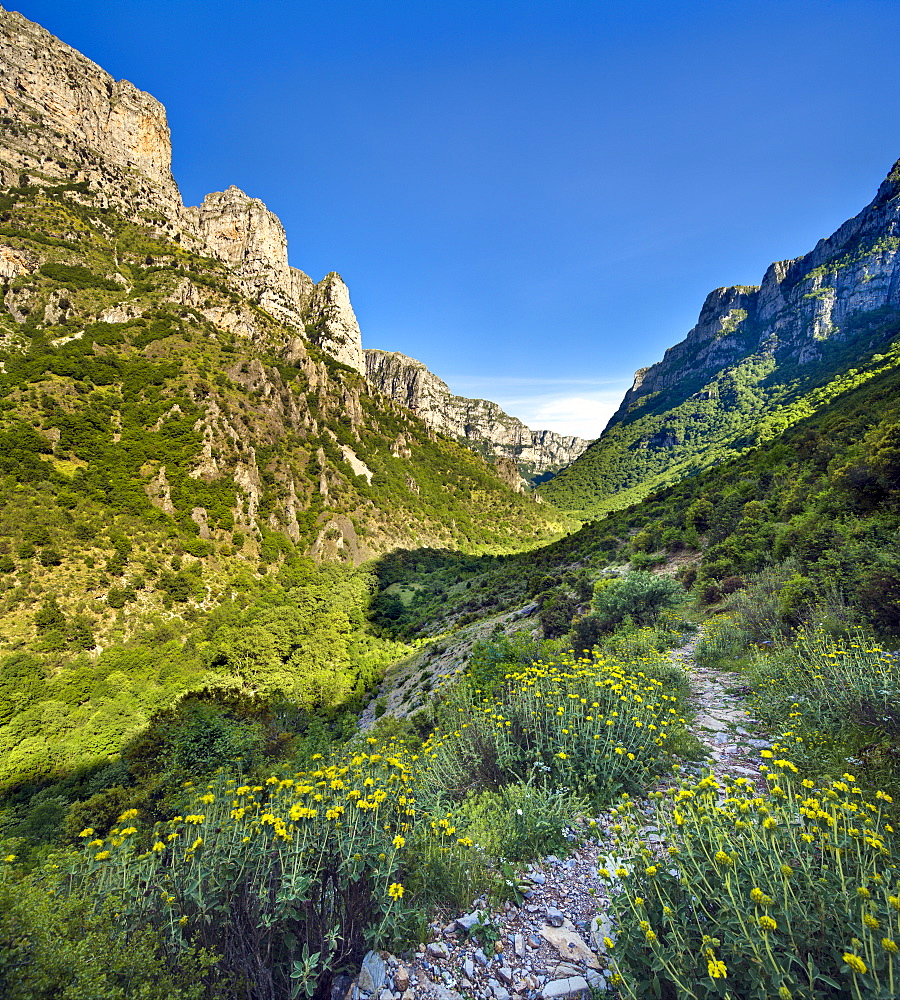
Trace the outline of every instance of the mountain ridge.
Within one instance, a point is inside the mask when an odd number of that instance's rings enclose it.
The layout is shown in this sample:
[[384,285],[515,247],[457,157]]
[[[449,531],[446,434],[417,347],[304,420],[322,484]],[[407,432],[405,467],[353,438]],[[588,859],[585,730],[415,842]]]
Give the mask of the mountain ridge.
[[600,438],[571,466],[541,489],[542,495],[558,505],[589,517],[632,503],[653,490],[709,467],[807,415],[831,380],[858,364],[865,367],[900,331],[900,161],[894,164],[871,203],[800,258],[770,264],[759,286],[718,287],[706,297],[696,325],[655,364],[640,370]]
[[185,206],[171,171],[171,140],[164,105],[126,80],[118,81],[86,57],[22,15],[0,9],[0,105],[5,137],[0,149],[0,177],[6,186],[22,185],[22,180],[86,184],[85,197],[115,206],[121,213],[194,251],[224,261],[239,280],[242,292],[277,319],[351,368],[364,372],[361,335],[345,283],[335,271],[316,284],[307,274],[288,265],[286,233],[279,219],[260,201],[234,187],[208,194],[199,206]]
[[505,413],[498,404],[482,399],[471,399],[453,394],[447,384],[420,362],[400,353],[374,349],[365,349],[367,380],[388,396],[423,418],[430,426],[479,452],[515,460],[522,478],[531,479],[548,472],[554,473],[580,455],[590,442],[576,436],[569,436],[546,430],[531,430],[520,420]]

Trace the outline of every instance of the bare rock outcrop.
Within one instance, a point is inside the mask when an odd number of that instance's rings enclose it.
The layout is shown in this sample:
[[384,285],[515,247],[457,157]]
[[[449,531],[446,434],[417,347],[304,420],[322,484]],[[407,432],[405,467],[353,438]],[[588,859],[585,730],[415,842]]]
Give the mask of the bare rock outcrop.
[[72,180],[71,167],[75,161],[80,179],[99,181],[108,168],[123,175],[140,175],[133,186],[142,190],[145,203],[172,210],[181,206],[179,192],[171,173],[171,142],[164,106],[126,80],[117,81],[100,67],[22,15],[0,9],[0,112],[7,120],[0,163],[5,183],[18,183],[23,172]]
[[286,234],[280,220],[260,200],[249,196],[234,185],[225,191],[208,194],[200,206],[185,209],[183,217],[189,229],[197,236],[208,253],[226,263],[240,280],[244,293],[281,322],[293,327],[335,359],[363,374],[365,368],[359,326],[350,302],[349,290],[339,275],[332,271],[317,284],[305,273],[289,265]]
[[898,160],[868,206],[802,257],[770,264],[759,286],[739,286],[715,289],[706,297],[697,322],[682,341],[668,349],[660,362],[636,372],[634,383],[608,426],[612,427],[637,411],[645,398],[696,381],[699,375],[711,380],[717,373],[751,355],[770,356],[779,364],[809,365],[822,359],[824,345],[869,335],[862,320],[866,313],[877,319],[876,310],[900,310],[900,164]]
[[518,419],[507,414],[495,403],[481,399],[470,399],[454,395],[446,384],[419,362],[400,353],[369,349],[365,353],[367,379],[371,385],[418,415],[436,430],[459,440],[477,452],[499,458],[513,459],[526,478],[557,470],[569,464],[585,450],[591,442],[574,436],[564,436],[548,430],[531,430]]
[[[202,253],[222,260],[238,280],[245,296],[342,363],[364,374],[360,332],[346,286],[338,274],[330,273],[318,284],[288,263],[286,234],[280,220],[260,201],[233,187],[209,194],[200,206],[185,208],[171,170],[171,141],[164,105],[126,80],[118,81],[92,61],[20,14],[0,9],[0,116],[5,120],[0,139],[0,183],[7,185],[61,183],[83,186],[71,193],[105,206],[110,204],[145,225],[152,221],[164,235],[178,239]],[[29,267],[6,248],[0,250],[0,268],[10,277]],[[238,333],[250,332],[238,316],[227,325]]]

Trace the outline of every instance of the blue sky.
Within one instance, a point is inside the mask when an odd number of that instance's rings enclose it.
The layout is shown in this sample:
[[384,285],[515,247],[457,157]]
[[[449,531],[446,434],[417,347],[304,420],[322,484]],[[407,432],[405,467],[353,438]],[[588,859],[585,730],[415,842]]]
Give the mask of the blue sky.
[[692,327],[707,292],[720,285],[757,283],[770,261],[800,255],[866,204],[900,152],[900,5],[892,0],[524,0],[347,0],[274,2],[163,0],[9,0],[7,6],[37,21],[107,69],[157,96],[167,107],[174,144],[173,172],[189,205],[233,183],[266,203],[284,221],[292,263],[317,279],[336,269],[348,283],[367,346],[400,351],[422,360],[458,393],[493,398],[531,425],[596,437],[639,366],[651,364]]

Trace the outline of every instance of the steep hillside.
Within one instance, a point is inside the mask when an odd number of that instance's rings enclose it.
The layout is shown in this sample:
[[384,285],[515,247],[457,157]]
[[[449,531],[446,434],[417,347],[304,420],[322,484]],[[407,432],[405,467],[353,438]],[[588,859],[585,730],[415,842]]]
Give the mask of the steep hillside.
[[609,515],[538,551],[499,559],[454,556],[447,553],[393,553],[378,564],[382,590],[376,605],[381,621],[397,635],[439,634],[449,627],[515,609],[537,615],[547,634],[560,634],[587,608],[594,580],[609,567],[626,565],[677,574],[688,585],[694,585],[701,602],[714,603],[748,585],[759,573],[770,575],[774,604],[786,622],[795,624],[819,605],[818,622],[837,609],[891,637],[900,636],[900,346],[896,344],[882,358],[878,372],[860,373],[858,382],[775,439]]
[[285,230],[263,204],[232,187],[185,209],[169,170],[170,146],[164,110],[153,98],[118,80],[16,13],[0,12],[0,301],[0,654],[1,782],[107,756],[187,689],[237,690],[330,710],[358,703],[380,668],[402,649],[373,635],[365,619],[374,577],[360,565],[397,546],[435,545],[474,552],[515,550],[552,539],[568,521],[508,487],[498,470],[367,385],[358,325],[343,281],[334,273],[317,283],[288,264]]
[[522,478],[540,481],[545,473],[554,473],[569,464],[587,448],[590,442],[574,436],[564,436],[548,430],[531,430],[519,420],[506,414],[496,403],[481,399],[470,399],[452,394],[448,386],[421,363],[400,353],[368,349],[365,353],[367,379],[371,385],[418,415],[432,428],[457,440],[481,454],[515,460]]
[[697,473],[778,434],[836,397],[847,385],[881,371],[879,352],[887,352],[900,330],[900,163],[894,167],[870,205],[804,257],[771,265],[760,286],[717,289],[708,296],[698,321],[685,340],[669,349],[661,362],[637,373],[634,383],[602,436],[571,467],[541,489],[543,495],[556,504],[591,517],[632,503],[661,486]]
[[[318,283],[288,265],[284,229],[263,204],[234,188],[207,196],[200,207],[184,208],[169,170],[170,145],[163,107],[122,80],[118,83],[89,61],[16,13],[0,14],[0,66],[4,111],[0,166],[7,185],[0,207],[0,274],[4,283],[0,336],[4,352],[6,421],[31,424],[30,450],[49,456],[76,487],[90,480],[96,500],[123,507],[115,494],[125,489],[145,511],[153,507],[204,536],[237,529],[258,544],[264,530],[280,532],[310,555],[363,560],[402,541],[450,544],[518,544],[522,535],[542,535],[545,515],[509,493],[490,469],[366,386],[359,330],[345,284],[333,273]],[[470,514],[486,505],[494,515],[492,527],[473,529]]]

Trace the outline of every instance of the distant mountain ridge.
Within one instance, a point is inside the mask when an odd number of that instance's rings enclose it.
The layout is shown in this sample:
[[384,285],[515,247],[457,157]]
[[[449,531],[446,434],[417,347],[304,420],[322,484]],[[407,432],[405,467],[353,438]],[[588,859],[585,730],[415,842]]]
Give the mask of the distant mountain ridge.
[[525,479],[531,479],[544,473],[557,471],[574,461],[590,444],[588,440],[547,430],[532,430],[518,419],[507,414],[494,402],[454,395],[446,384],[422,363],[397,352],[365,349],[366,375],[369,383],[422,418],[430,426],[483,454],[512,459]]
[[771,264],[760,285],[719,288],[708,294],[697,323],[682,342],[668,349],[661,361],[636,373],[634,383],[601,436],[574,464],[540,489],[556,505],[591,516],[632,503],[658,488],[705,469],[777,434],[815,411],[847,387],[846,378],[863,380],[879,370],[878,354],[900,334],[900,164],[898,160],[868,206],[803,257]]

